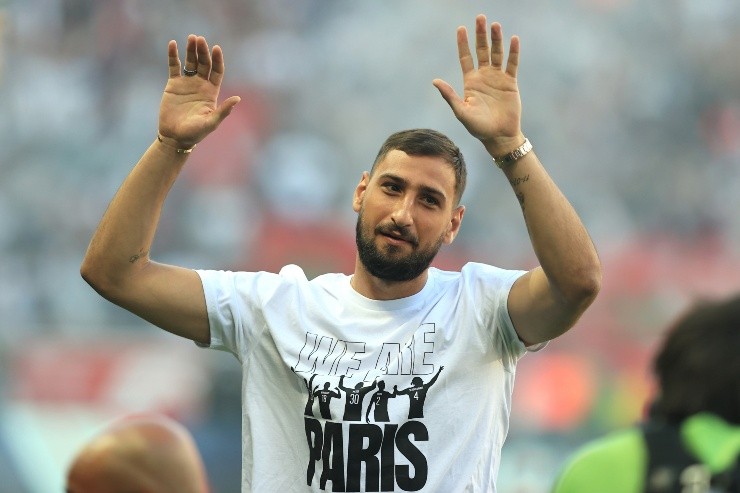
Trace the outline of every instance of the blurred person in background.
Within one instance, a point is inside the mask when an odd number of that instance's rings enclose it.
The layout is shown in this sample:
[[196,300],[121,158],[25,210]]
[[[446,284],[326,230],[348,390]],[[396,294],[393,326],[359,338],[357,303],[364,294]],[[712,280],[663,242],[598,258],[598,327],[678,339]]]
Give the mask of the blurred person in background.
[[724,300],[698,303],[673,324],[652,362],[658,388],[647,418],[642,425],[616,432],[586,445],[569,460],[555,482],[554,493],[736,493],[740,491],[740,372],[740,295]]
[[[104,297],[164,329],[208,347],[232,352],[242,364],[242,491],[493,491],[509,420],[515,364],[528,349],[535,350],[572,327],[594,299],[601,284],[601,266],[594,246],[578,215],[545,170],[521,130],[521,102],[517,82],[520,40],[513,35],[506,59],[501,26],[480,15],[475,20],[475,52],[471,53],[465,27],[457,29],[457,44],[463,76],[463,97],[441,79],[432,82],[470,134],[480,141],[510,183],[519,202],[540,266],[529,271],[511,270],[471,262],[455,273],[429,267],[440,247],[455,240],[466,208],[460,203],[466,180],[465,162],[456,144],[435,130],[417,129],[393,133],[383,144],[370,171],[363,173],[351,202],[357,215],[356,240],[358,251],[353,275],[328,274],[309,280],[301,268],[290,264],[277,273],[194,270],[151,261],[150,251],[165,197],[197,143],[218,127],[240,101],[236,96],[217,103],[224,72],[223,51],[199,36],[189,35],[182,66],[175,40],[168,45],[169,76],[160,107],[159,134],[117,192],[91,240],[80,274]],[[362,392],[346,392],[337,397],[317,395],[320,418],[305,382],[328,389],[344,383],[350,388],[374,386],[380,379],[388,386],[404,388],[410,399],[390,399],[382,423],[361,421],[362,412],[341,418],[343,407],[369,409]],[[410,418],[411,402],[417,404]]]
[[173,419],[157,414],[145,414],[125,417],[114,422],[87,443],[77,455],[68,469],[66,493],[130,493],[137,492],[160,493],[208,493],[209,489],[205,468],[192,436],[185,427]]

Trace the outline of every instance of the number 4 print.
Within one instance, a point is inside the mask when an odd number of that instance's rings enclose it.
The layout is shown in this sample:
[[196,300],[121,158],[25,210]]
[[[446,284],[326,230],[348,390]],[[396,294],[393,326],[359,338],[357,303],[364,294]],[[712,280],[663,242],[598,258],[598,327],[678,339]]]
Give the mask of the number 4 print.
[[422,418],[424,417],[423,409],[428,389],[435,383],[441,372],[445,366],[441,366],[438,371],[430,381],[426,385],[420,377],[414,377],[411,382],[411,387],[399,391],[395,385],[394,388],[394,394],[399,395],[405,394],[409,396],[410,403],[408,417],[409,419]]

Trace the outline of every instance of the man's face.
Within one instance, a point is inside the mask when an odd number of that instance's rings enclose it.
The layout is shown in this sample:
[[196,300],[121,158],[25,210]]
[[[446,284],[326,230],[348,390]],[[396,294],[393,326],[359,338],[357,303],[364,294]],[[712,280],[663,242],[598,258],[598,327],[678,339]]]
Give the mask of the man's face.
[[369,273],[378,278],[388,281],[406,281],[416,278],[426,270],[443,244],[452,242],[459,228],[464,210],[462,206],[456,207],[454,202],[455,176],[451,166],[440,157],[410,156],[400,150],[393,150],[377,165],[372,176],[365,173],[355,192],[353,206],[358,215],[356,230],[356,240],[360,260]]

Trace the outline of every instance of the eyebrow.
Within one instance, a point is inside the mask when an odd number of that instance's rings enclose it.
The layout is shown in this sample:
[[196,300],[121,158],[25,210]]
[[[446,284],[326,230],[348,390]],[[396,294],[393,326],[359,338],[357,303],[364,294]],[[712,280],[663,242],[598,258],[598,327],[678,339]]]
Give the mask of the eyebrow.
[[[426,185],[421,185],[417,188],[423,193],[434,196],[441,200],[446,200],[447,197],[445,193],[437,188]],[[409,182],[405,179],[397,175],[391,173],[383,173],[378,177],[379,181],[385,179],[389,179],[393,181],[406,187],[409,187]]]

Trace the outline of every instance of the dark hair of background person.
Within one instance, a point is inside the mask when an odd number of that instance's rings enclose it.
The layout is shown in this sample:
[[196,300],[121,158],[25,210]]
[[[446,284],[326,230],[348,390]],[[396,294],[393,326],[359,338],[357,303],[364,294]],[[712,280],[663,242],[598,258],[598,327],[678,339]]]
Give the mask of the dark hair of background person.
[[653,369],[658,381],[659,388],[657,397],[651,408],[651,417],[661,418],[671,422],[679,422],[691,415],[701,412],[710,412],[736,425],[740,423],[740,315],[740,295],[721,301],[703,301],[694,306],[667,331],[664,341],[654,360]]

